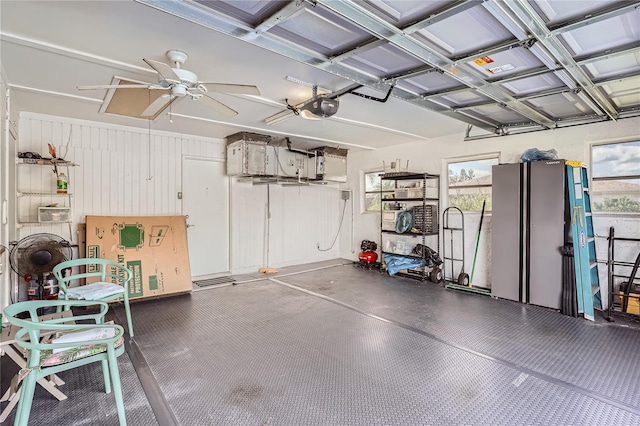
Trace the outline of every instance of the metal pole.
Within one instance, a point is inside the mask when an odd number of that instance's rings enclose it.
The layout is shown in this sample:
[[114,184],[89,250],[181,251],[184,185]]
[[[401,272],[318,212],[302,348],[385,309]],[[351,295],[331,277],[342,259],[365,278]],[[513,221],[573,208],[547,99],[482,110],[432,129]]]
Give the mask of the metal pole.
[[472,268],[469,284],[469,288],[473,286],[473,279],[476,263],[480,237],[483,221],[485,210],[486,202],[486,198],[483,202],[483,203],[480,221],[477,237]]

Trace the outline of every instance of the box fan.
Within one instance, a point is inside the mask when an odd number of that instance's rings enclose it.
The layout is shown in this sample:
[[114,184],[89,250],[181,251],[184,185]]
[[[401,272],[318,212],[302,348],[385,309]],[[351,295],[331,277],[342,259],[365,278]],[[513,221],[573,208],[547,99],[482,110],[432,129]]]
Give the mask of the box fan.
[[72,259],[72,249],[69,242],[56,235],[48,233],[39,233],[25,237],[13,245],[10,255],[10,264],[13,271],[25,280],[28,284],[28,299],[55,299],[58,295],[58,286],[57,281],[51,273],[54,267],[61,262]]

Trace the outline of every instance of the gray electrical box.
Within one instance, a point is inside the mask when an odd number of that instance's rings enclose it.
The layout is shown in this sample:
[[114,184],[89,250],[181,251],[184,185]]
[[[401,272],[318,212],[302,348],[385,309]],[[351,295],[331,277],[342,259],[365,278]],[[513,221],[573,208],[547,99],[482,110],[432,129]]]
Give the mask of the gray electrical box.
[[345,149],[326,147],[322,147],[320,148],[316,148],[316,173],[319,179],[327,181],[340,182],[347,182],[347,150]]
[[270,175],[274,176],[291,178],[312,179],[316,178],[313,158],[310,159],[307,155],[301,153],[290,151],[286,147],[271,146],[267,146],[267,171]]
[[231,176],[249,176],[251,175],[264,176],[268,175],[267,166],[267,144],[271,137],[263,135],[245,132],[240,132],[227,137],[227,174]]
[[273,144],[271,136],[246,132],[239,132],[226,137],[227,145],[227,175],[250,177],[250,176],[276,178],[286,180],[347,182],[347,149],[324,147],[312,149],[307,151],[291,149]]

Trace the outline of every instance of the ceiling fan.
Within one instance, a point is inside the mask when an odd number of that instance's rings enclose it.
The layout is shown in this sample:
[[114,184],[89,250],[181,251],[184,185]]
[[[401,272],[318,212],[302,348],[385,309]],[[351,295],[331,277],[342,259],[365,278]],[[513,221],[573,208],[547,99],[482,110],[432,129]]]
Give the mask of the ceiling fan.
[[199,82],[196,74],[181,67],[189,57],[186,53],[176,50],[169,50],[166,54],[167,58],[173,63],[173,67],[165,63],[144,58],[143,61],[158,73],[158,84],[121,84],[78,86],[78,90],[123,89],[137,89],[164,90],[169,92],[158,97],[150,103],[143,112],[137,116],[141,118],[148,118],[156,116],[170,104],[187,96],[194,100],[199,100],[216,112],[226,117],[231,117],[239,114],[235,110],[210,96],[208,92],[260,95],[258,88],[252,85],[213,83]]

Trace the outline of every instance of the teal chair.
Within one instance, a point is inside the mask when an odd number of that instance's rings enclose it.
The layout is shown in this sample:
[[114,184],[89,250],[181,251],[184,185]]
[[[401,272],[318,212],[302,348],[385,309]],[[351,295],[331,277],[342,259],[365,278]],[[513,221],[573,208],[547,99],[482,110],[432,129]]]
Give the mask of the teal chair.
[[[102,362],[103,374],[106,394],[111,392],[110,377],[113,384],[114,393],[120,426],[126,425],[126,420],[117,359],[124,351],[124,330],[120,325],[104,324],[104,318],[108,310],[106,302],[53,300],[19,302],[8,306],[4,309],[4,315],[13,326],[21,327],[15,336],[17,345],[27,350],[27,366],[19,373],[24,377],[14,426],[26,426],[28,423],[36,382],[44,377],[98,361]],[[38,319],[38,311],[50,307],[85,307],[98,305],[100,312],[47,320]],[[86,333],[94,334],[90,340]],[[70,323],[82,321],[81,325]]]
[[[107,259],[93,258],[80,258],[63,262],[55,266],[52,271],[59,284],[59,298],[65,300],[82,299],[109,302],[123,298],[126,314],[129,336],[134,336],[129,303],[129,282],[132,277],[131,271],[122,265]],[[99,281],[82,286],[69,287],[69,283],[73,280],[97,277]],[[79,267],[85,267],[85,272],[80,272]],[[70,272],[76,268],[76,273]]]

